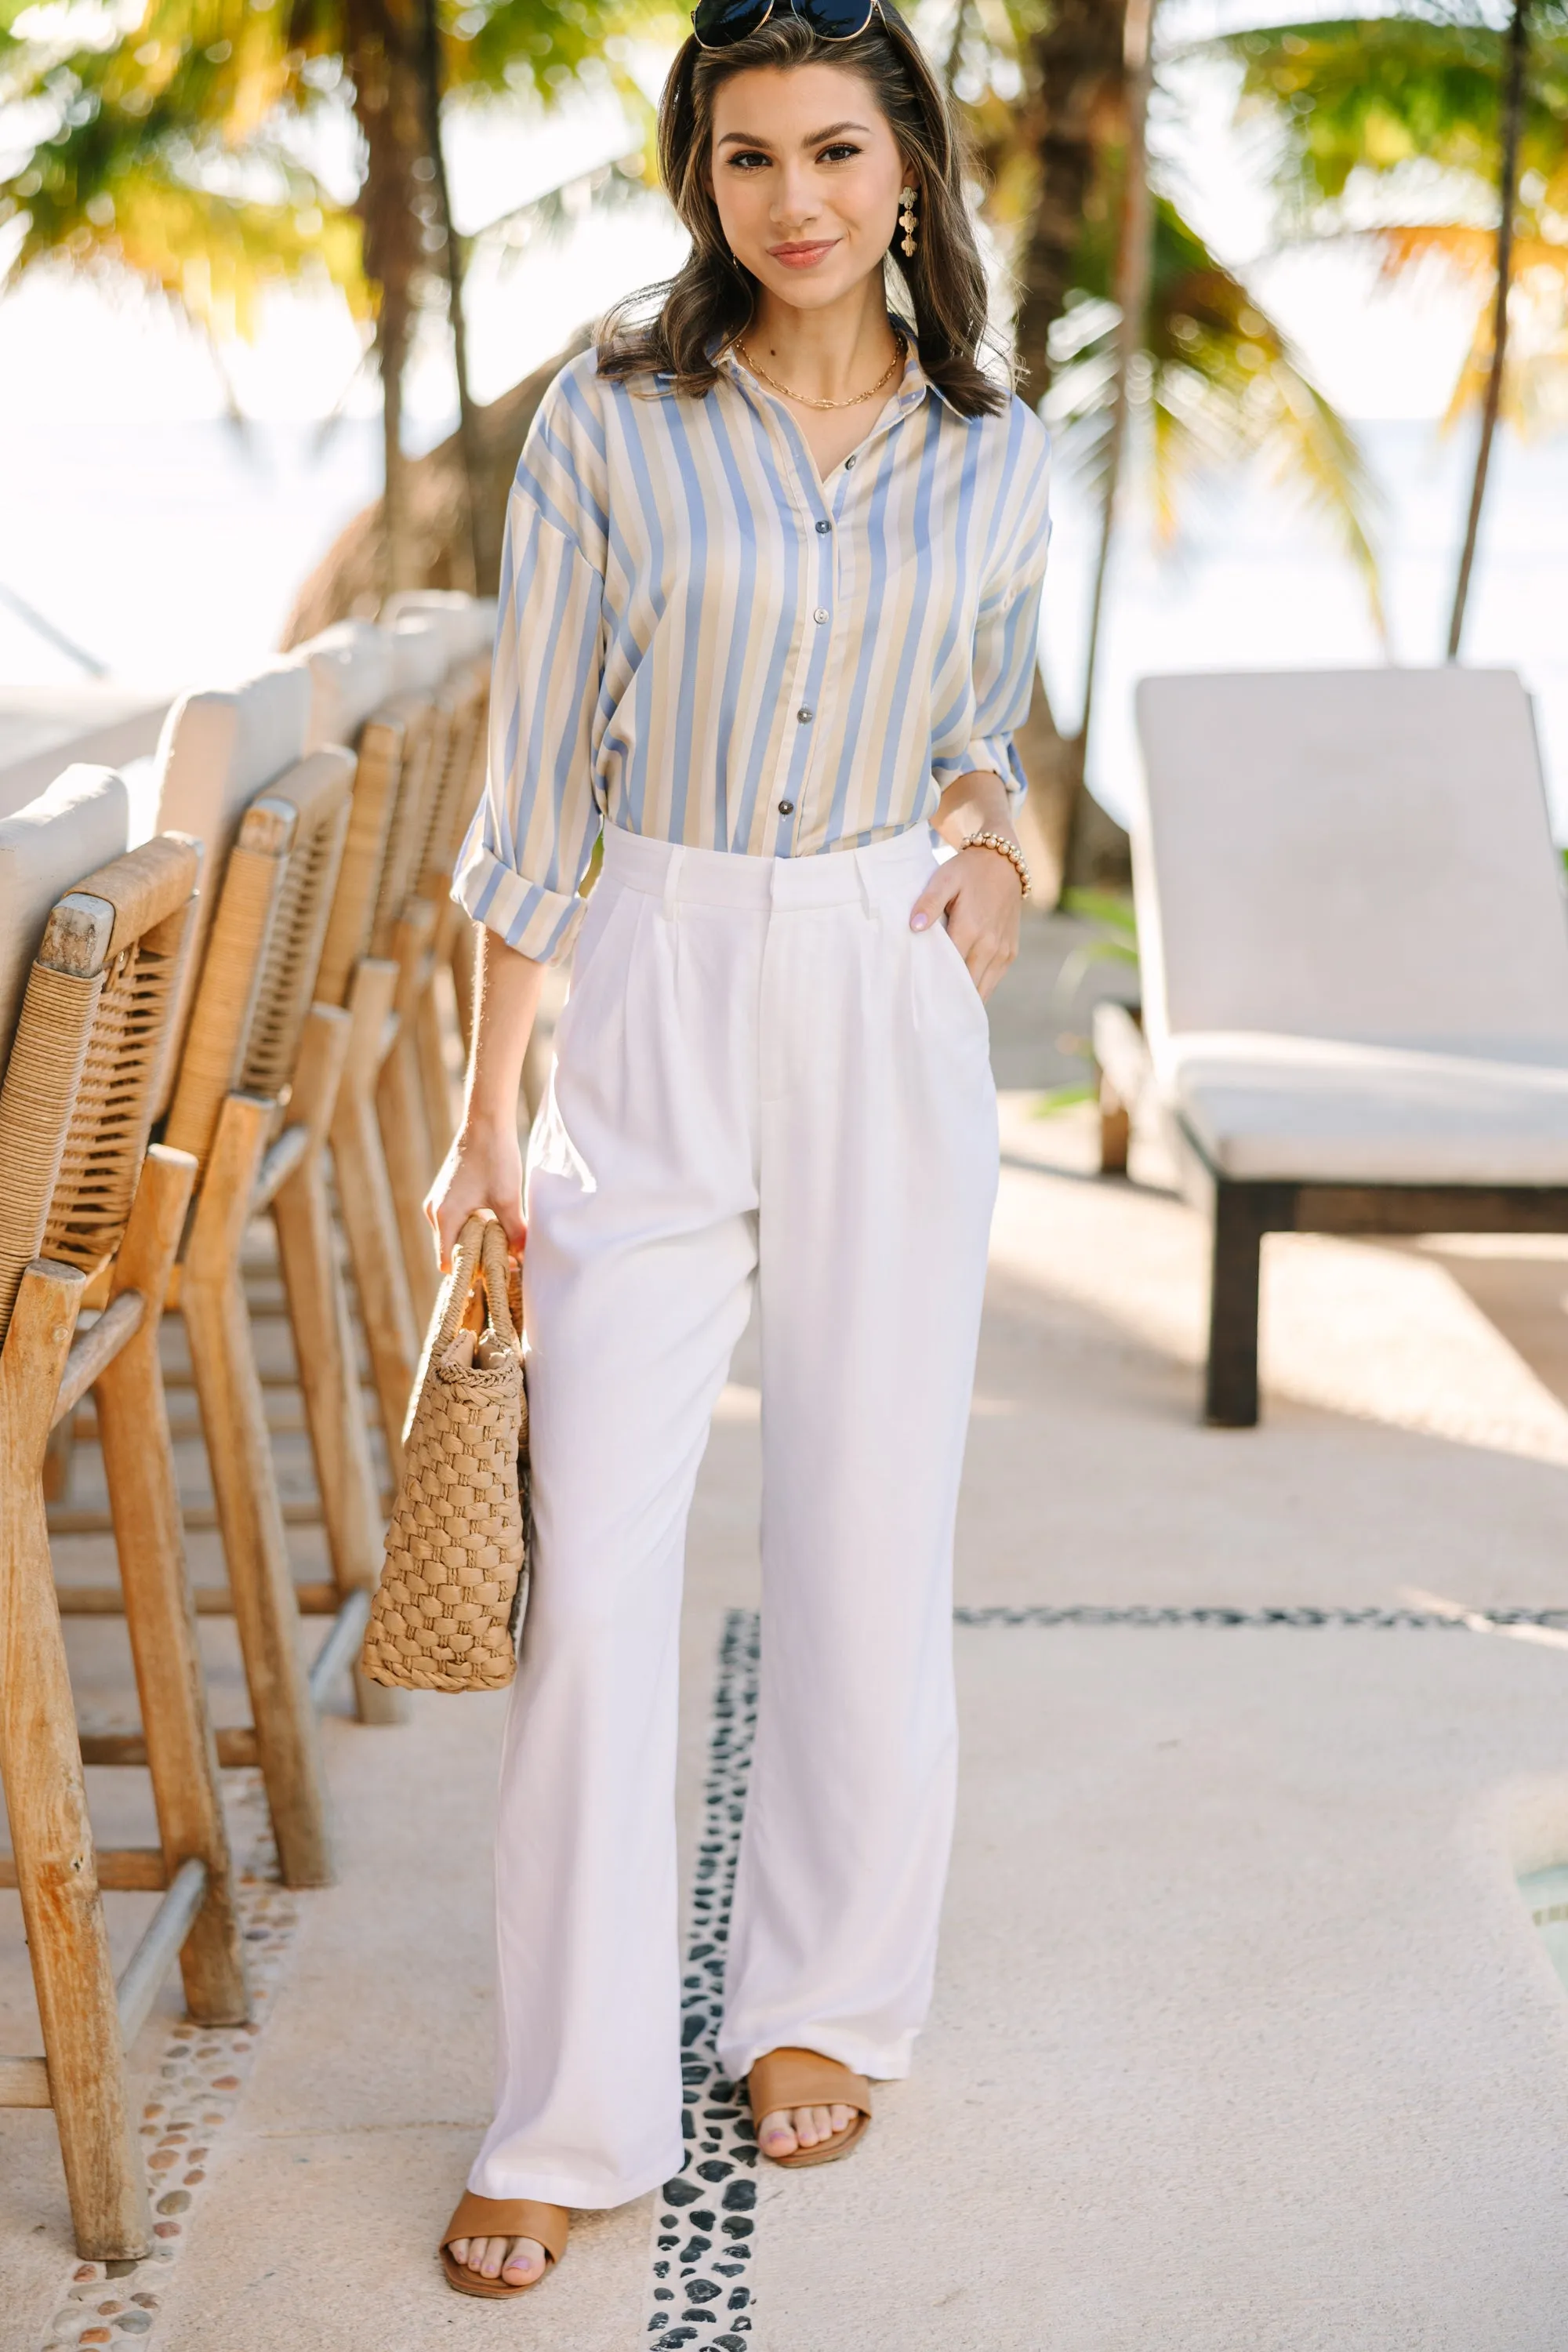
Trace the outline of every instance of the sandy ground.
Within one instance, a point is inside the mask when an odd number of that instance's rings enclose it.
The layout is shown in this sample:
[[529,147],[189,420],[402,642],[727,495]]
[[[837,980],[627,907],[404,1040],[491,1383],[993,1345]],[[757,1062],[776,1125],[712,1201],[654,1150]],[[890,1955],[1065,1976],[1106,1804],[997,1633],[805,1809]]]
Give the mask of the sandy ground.
[[[1568,1262],[1544,1244],[1384,1250],[1289,1236],[1268,1244],[1263,1425],[1245,1433],[1197,1425],[1205,1235],[1145,1152],[1131,1183],[1095,1179],[1089,1114],[1040,1120],[1011,1095],[959,1549],[963,1795],[937,2001],[914,2078],[880,2095],[877,2126],[849,2165],[758,2179],[742,2305],[660,2306],[653,2297],[662,2200],[583,2220],[560,2273],[513,2309],[448,2294],[430,2252],[486,2116],[491,2034],[488,1839],[500,1700],[418,1698],[407,1727],[373,1731],[334,1713],[326,1738],[343,1862],[336,1887],[292,1899],[255,1891],[266,2021],[239,2053],[179,2035],[172,1985],[135,2053],[153,2147],[189,2154],[171,2099],[211,2144],[162,2258],[120,2278],[74,2274],[50,2117],[0,2113],[0,2352],[139,2337],[183,2352],[385,2352],[523,2341],[546,2352],[630,2352],[637,2343],[804,2352],[1558,2352],[1568,2238],[1568,2007],[1514,1877],[1568,1859],[1568,1652],[1426,1624],[1361,1622],[1332,1612],[1397,1612],[1409,1586],[1489,1609],[1567,1606]],[[720,1641],[730,1612],[754,1608],[758,1396],[744,1345],[713,1432],[690,1531],[680,1815],[692,1870]],[[132,1720],[119,1629],[75,1622],[70,1634],[83,1717]],[[37,2047],[14,1897],[0,1895],[0,2049]],[[93,1775],[105,1841],[145,1829],[141,1774]],[[245,1714],[226,1627],[207,1624],[217,1714]],[[237,1836],[255,1848],[260,1814],[247,1775],[231,1775]],[[169,2052],[237,2086],[205,2107]],[[126,1948],[150,1898],[113,1896],[110,1926]],[[289,1491],[310,1491],[300,1438],[279,1430]],[[62,1568],[90,1573],[101,1538],[62,1541]],[[300,1574],[319,1573],[318,1538],[297,1530]],[[1000,1034],[997,1066],[1016,1072],[1027,1040]],[[1267,1622],[1268,1609],[1328,1612],[1330,1622]],[[200,1493],[200,1446],[185,1443],[188,1491]]]

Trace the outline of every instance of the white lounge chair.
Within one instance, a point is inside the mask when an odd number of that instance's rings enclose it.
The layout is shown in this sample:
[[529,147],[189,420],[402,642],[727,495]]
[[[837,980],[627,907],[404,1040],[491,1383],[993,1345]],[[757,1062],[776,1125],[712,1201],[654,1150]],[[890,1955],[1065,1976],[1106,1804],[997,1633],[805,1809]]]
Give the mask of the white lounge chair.
[[[1463,1231],[1568,1231],[1568,931],[1562,865],[1551,837],[1530,701],[1512,672],[1449,669],[1168,677],[1144,680],[1136,699],[1146,791],[1132,830],[1149,1091],[1193,1192],[1211,1205],[1215,1231],[1205,1418],[1235,1427],[1256,1423],[1258,1284],[1262,1235],[1283,1230],[1366,1235]],[[1102,1062],[1119,1066],[1125,1096],[1131,1035],[1111,1014],[1101,1023]]]

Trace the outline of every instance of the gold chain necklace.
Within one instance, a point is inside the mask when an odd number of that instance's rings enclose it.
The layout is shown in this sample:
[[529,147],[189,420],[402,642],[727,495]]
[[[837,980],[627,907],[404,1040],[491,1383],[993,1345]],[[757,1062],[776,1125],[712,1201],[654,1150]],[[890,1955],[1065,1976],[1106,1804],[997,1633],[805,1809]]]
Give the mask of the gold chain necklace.
[[743,340],[738,341],[737,347],[747,366],[765,384],[790,399],[818,411],[840,410],[861,404],[884,389],[904,365],[908,348],[905,338],[898,336],[898,348],[893,361],[876,383],[866,390],[845,400],[827,400],[799,394],[771,375],[755,362]]

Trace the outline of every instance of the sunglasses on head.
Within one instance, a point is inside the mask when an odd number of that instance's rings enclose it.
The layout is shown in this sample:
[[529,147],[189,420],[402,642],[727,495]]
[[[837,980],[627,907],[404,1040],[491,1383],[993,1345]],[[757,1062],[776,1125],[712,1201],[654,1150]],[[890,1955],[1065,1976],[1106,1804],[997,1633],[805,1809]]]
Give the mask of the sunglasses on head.
[[[704,49],[721,49],[744,40],[760,28],[773,15],[776,0],[702,0],[691,13],[694,37]],[[881,15],[879,0],[782,0],[784,5],[821,37],[836,40],[852,39],[865,31],[872,20]]]

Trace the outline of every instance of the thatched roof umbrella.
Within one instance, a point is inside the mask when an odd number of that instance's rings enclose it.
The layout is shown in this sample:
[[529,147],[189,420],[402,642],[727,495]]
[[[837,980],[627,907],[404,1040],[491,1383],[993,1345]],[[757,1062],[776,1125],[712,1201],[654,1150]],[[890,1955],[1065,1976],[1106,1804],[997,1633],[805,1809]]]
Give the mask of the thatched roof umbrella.
[[[456,434],[406,466],[406,587],[466,587],[470,577],[468,517],[460,436]],[[384,509],[379,499],[353,518],[300,590],[282,633],[283,650],[301,643],[335,621],[355,615],[374,617],[382,594]],[[564,362],[586,347],[590,336],[584,329],[563,349],[498,400],[476,411],[483,493],[498,514],[503,513],[528,426],[547,386]],[[494,576],[480,582],[481,593],[495,594],[499,582]]]

